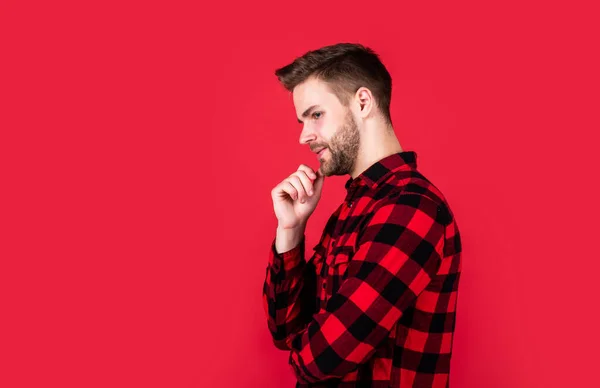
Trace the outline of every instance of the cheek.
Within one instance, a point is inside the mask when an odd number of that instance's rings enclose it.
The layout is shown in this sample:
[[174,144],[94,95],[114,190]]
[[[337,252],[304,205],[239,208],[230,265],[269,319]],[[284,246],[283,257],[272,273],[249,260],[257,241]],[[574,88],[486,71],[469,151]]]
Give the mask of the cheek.
[[315,130],[321,134],[321,135],[325,136],[328,126],[325,120],[317,120],[314,125]]
[[336,131],[336,128],[332,123],[325,120],[320,120],[322,121],[317,122],[315,128],[321,138],[329,145],[332,138]]

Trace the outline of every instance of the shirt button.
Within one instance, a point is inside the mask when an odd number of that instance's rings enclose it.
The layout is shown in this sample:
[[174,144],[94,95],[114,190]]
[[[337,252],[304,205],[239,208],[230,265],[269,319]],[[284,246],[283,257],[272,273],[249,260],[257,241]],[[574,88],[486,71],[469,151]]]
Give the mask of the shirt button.
[[351,201],[348,206],[351,208],[353,204]]

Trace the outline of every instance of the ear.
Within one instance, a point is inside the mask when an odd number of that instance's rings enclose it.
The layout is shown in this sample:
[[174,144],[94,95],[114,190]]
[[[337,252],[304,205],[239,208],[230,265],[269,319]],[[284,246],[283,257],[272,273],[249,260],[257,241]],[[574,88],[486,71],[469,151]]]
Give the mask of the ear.
[[359,105],[360,109],[357,113],[360,118],[367,118],[373,109],[374,102],[373,97],[371,92],[368,88],[362,87],[357,90],[356,95]]

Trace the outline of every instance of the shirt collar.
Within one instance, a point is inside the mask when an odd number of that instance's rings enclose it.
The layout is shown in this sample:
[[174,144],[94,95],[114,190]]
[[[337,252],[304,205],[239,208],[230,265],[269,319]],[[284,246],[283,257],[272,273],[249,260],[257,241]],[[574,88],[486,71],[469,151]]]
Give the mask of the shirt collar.
[[380,183],[386,179],[388,175],[396,171],[403,170],[417,169],[417,155],[415,151],[404,151],[402,152],[392,154],[376,162],[370,166],[354,179],[351,176],[346,183],[345,187],[348,193],[356,189],[358,186],[365,185],[372,189],[376,187]]

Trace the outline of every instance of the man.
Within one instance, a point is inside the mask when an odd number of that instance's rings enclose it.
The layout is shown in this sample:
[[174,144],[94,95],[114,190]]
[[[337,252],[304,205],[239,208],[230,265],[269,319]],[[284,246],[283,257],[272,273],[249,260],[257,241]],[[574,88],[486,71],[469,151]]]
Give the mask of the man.
[[[279,80],[292,94],[298,120],[303,126],[299,141],[317,154],[321,166],[316,172],[304,164],[275,187],[271,193],[278,226],[271,246],[263,293],[269,328],[276,346],[290,352],[289,362],[298,380],[297,387],[448,387],[458,285],[461,269],[461,239],[455,219],[443,194],[418,171],[415,151],[404,151],[395,135],[390,116],[391,77],[375,52],[359,44],[337,44],[309,52],[275,72]],[[325,176],[350,174],[346,186],[347,194],[343,202],[331,216],[311,257],[305,257],[305,227],[321,196]]]

